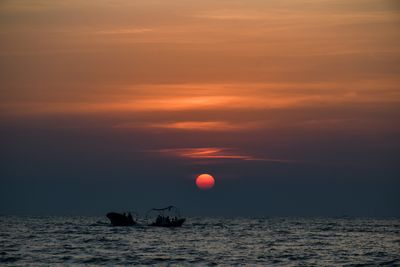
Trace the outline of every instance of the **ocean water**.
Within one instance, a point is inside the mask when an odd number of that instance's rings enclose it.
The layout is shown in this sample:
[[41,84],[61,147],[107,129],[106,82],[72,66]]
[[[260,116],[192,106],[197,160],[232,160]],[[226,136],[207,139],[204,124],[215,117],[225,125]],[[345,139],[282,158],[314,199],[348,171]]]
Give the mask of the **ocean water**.
[[0,216],[0,266],[87,265],[159,265],[163,266],[220,265],[238,265],[263,266],[267,265],[288,266],[314,266],[375,265],[400,266],[400,220],[366,219],[289,218],[271,218],[261,219],[239,218],[188,218],[183,227],[173,229],[144,226],[122,227],[111,227],[105,217],[24,217]]

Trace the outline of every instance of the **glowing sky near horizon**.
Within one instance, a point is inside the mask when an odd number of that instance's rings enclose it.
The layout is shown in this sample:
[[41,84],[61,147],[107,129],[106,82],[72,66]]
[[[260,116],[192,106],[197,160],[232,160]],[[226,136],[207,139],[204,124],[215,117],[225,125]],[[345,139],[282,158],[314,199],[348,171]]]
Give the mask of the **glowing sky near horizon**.
[[[399,153],[400,113],[400,4],[393,0],[275,0],[223,1],[144,0],[134,1],[114,0],[63,1],[45,0],[2,0],[0,6],[0,125],[8,137],[3,138],[9,151],[5,158],[17,169],[22,169],[20,155],[42,153],[46,159],[55,154],[60,155],[59,170],[68,166],[60,163],[66,156],[72,162],[90,160],[99,155],[118,155],[123,162],[131,162],[132,168],[139,166],[138,159],[158,166],[167,159],[180,166],[181,161],[190,165],[187,174],[219,170],[218,177],[222,180],[230,175],[232,162],[241,166],[263,166],[262,171],[272,165],[299,166],[312,170],[324,166],[376,166],[393,173],[397,170],[391,165]],[[53,147],[59,147],[56,152],[39,141],[44,140],[65,140],[51,143]],[[86,148],[85,153],[62,154],[64,150]],[[102,136],[96,145],[90,142],[97,135]],[[75,135],[80,137],[74,143],[67,138]],[[104,156],[105,163],[114,161]],[[93,166],[105,165],[94,161]],[[11,176],[18,172],[8,170]]]

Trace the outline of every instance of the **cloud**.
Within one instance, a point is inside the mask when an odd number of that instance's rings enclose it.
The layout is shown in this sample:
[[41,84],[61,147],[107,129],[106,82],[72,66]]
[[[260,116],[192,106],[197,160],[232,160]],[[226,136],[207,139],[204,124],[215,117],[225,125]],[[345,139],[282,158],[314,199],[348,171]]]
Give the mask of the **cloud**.
[[218,20],[256,20],[265,19],[267,16],[267,14],[254,11],[247,11],[247,12],[232,10],[215,10],[217,11],[212,11],[204,12],[193,16],[196,18],[200,18]]
[[201,148],[182,148],[162,149],[150,151],[150,152],[154,152],[171,157],[178,157],[186,159],[195,160],[229,160],[252,161],[260,161],[282,163],[291,163],[297,161],[284,159],[261,157],[241,152],[236,149],[232,148],[214,147],[205,147]]
[[[400,95],[397,89],[398,81],[372,81],[367,80],[353,83],[348,82],[339,84],[329,83],[258,84],[249,83],[237,84],[177,84],[155,85],[139,85],[127,88],[121,88],[99,94],[83,95],[79,93],[73,96],[81,99],[69,99],[65,95],[60,100],[45,101],[15,102],[11,101],[0,103],[0,107],[6,112],[13,110],[17,113],[29,112],[31,114],[66,113],[134,112],[173,112],[226,111],[240,110],[254,111],[280,109],[289,109],[303,107],[315,107],[362,104],[373,104],[386,105],[400,102]],[[175,121],[142,125],[149,128],[180,129],[204,129],[208,127],[215,127],[216,129],[243,128],[239,126],[217,120],[183,121]],[[125,127],[132,127],[132,125],[125,125]],[[67,94],[69,90],[61,93]]]
[[98,34],[110,35],[119,34],[138,34],[143,33],[150,32],[154,31],[154,29],[148,28],[116,28],[118,29],[100,30],[96,31],[93,33]]
[[261,123],[255,122],[246,122],[242,123],[238,122],[218,121],[177,121],[173,122],[169,122],[147,123],[120,123],[113,126],[113,128],[124,129],[135,129],[139,128],[148,129],[165,130],[188,131],[208,131],[212,132],[217,131],[217,132],[232,131],[239,131],[252,130],[261,126]]

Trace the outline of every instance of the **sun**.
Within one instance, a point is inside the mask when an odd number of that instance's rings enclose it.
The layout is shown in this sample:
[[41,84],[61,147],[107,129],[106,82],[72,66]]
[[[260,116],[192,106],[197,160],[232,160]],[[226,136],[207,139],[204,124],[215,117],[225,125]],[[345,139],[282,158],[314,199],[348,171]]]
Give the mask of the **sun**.
[[213,188],[215,184],[215,180],[214,177],[208,174],[200,174],[196,179],[196,184],[199,189],[201,189],[205,190]]

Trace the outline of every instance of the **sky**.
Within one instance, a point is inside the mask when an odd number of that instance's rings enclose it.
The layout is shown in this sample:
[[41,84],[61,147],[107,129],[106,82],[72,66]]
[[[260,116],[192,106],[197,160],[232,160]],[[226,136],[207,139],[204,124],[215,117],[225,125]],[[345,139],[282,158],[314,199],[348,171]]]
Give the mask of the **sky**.
[[[400,4],[394,0],[217,0],[140,0],[136,1],[120,0],[57,1],[51,0],[2,0],[0,8],[0,214],[59,214],[102,215],[109,211],[134,210],[143,213],[148,209],[174,204],[188,216],[355,216],[400,217]],[[215,188],[200,191],[194,180],[202,172],[215,176]]]

